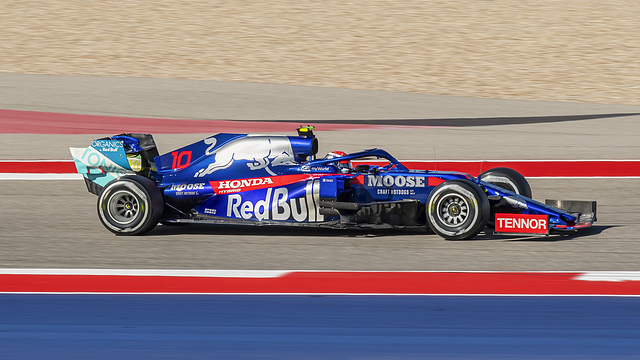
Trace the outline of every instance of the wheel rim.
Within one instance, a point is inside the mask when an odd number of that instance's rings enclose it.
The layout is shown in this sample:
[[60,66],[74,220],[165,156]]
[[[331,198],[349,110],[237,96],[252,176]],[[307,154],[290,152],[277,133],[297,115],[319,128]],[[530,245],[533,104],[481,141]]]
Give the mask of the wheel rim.
[[114,221],[120,224],[128,224],[134,221],[137,217],[140,211],[140,207],[138,199],[131,193],[127,191],[118,191],[111,196],[108,207],[109,214]]
[[449,194],[440,199],[437,206],[437,215],[440,221],[445,225],[451,227],[457,227],[462,225],[469,219],[470,211],[468,200],[456,194]]

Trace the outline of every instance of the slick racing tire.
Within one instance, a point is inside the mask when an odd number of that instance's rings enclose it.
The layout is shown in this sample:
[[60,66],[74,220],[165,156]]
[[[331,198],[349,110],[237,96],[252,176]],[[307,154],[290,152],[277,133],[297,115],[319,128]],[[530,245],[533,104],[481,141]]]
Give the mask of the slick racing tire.
[[490,210],[489,201],[480,187],[471,181],[465,180],[449,180],[437,186],[428,197],[426,206],[427,222],[430,229],[440,236],[448,240],[462,240],[469,239],[477,235],[486,225],[489,218]]
[[494,168],[483,173],[479,176],[480,180],[495,185],[524,196],[530,198],[532,197],[531,187],[525,177],[515,170],[508,168]]
[[150,230],[156,226],[163,212],[164,206],[162,195],[154,182],[144,177],[135,175],[122,177],[107,184],[99,195],[97,205],[99,219],[106,228],[117,235],[140,235]]
[[[480,180],[500,187],[532,199],[532,190],[526,178],[518,172],[509,168],[500,167],[488,170],[479,176]],[[491,216],[487,225],[491,228],[495,228],[495,213],[519,213],[522,211],[502,202],[491,207]]]

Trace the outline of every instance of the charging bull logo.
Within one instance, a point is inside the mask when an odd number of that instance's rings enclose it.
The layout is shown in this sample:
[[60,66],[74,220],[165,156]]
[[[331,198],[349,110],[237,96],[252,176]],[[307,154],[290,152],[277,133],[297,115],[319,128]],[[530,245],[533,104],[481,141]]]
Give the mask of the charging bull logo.
[[213,143],[206,152],[207,155],[215,155],[214,162],[210,163],[207,167],[199,170],[195,173],[195,177],[203,177],[217,171],[229,168],[235,161],[244,160],[248,161],[247,165],[250,170],[256,170],[265,169],[270,175],[276,175],[269,167],[284,165],[296,165],[292,148],[289,139],[285,137],[265,136],[256,136],[248,135],[248,136],[237,140],[225,145],[214,151],[210,151],[216,145]]

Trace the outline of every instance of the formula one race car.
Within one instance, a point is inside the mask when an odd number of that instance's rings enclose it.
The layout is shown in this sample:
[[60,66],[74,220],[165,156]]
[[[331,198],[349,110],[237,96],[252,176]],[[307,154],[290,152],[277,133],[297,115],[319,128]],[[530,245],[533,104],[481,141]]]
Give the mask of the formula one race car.
[[488,226],[498,233],[510,233],[548,235],[550,231],[570,231],[591,226],[595,220],[596,202],[578,201],[549,201],[545,204],[532,200],[530,186],[521,174],[509,168],[494,168],[475,178],[465,173],[409,170],[383,149],[371,149],[355,153],[333,152],[320,159],[316,158],[319,143],[311,127],[300,127],[297,136],[239,134],[218,134],[160,156],[150,134],[123,134],[95,140],[90,147],[70,149],[78,171],[84,177],[88,190],[98,196],[97,209],[99,218],[107,229],[118,235],[138,235],[153,229],[158,224],[199,223],[251,225],[296,225],[341,228],[427,228],[446,239],[471,239]]

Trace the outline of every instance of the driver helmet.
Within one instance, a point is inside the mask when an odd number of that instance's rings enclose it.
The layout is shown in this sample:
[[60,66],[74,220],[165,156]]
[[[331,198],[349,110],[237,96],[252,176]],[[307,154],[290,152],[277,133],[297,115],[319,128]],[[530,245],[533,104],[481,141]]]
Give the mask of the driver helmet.
[[[351,161],[349,160],[342,160],[332,163],[339,168],[342,173],[345,173],[351,171]],[[347,155],[345,152],[341,151],[330,151],[325,157],[325,159],[331,159],[343,157]]]

